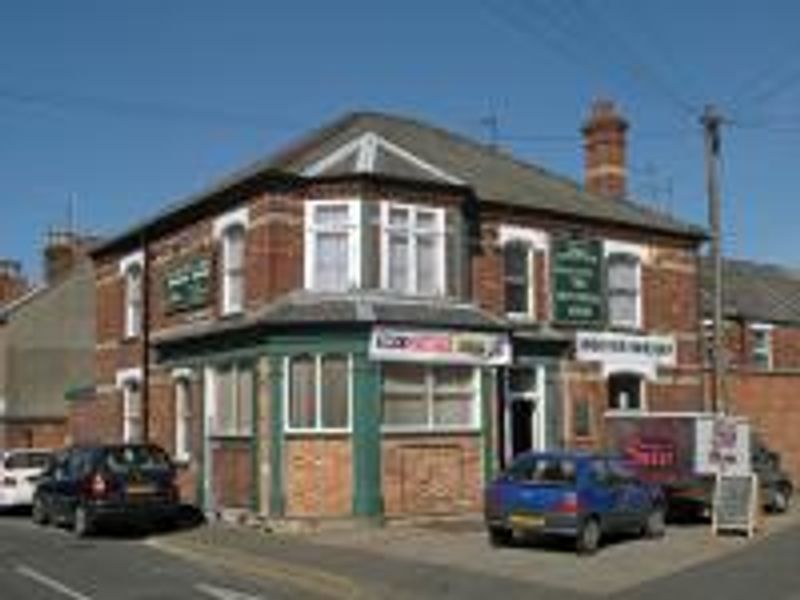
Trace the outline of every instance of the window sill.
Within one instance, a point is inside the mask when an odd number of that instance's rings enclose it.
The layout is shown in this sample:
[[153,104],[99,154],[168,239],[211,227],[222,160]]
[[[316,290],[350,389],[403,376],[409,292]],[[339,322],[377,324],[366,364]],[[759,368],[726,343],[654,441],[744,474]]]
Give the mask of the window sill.
[[405,435],[414,436],[434,435],[437,436],[441,435],[445,436],[450,435],[481,435],[481,430],[478,426],[431,427],[418,426],[414,427],[392,426],[381,426],[381,434],[391,436],[401,436]]
[[284,429],[284,434],[288,437],[312,437],[316,436],[323,437],[347,437],[352,435],[352,429]]
[[229,432],[225,433],[215,432],[211,432],[208,437],[211,441],[223,441],[227,440],[234,441],[248,441],[254,437],[252,433],[233,433]]

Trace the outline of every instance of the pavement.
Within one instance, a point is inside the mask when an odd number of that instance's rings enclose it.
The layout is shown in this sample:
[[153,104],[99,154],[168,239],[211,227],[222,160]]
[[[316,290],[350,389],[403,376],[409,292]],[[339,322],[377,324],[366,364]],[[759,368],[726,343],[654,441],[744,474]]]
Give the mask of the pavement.
[[[225,560],[233,570],[244,559],[253,571],[307,593],[333,598],[483,598],[502,589],[504,598],[555,598],[640,597],[650,597],[655,592],[677,584],[683,595],[699,588],[681,588],[706,572],[728,576],[725,565],[751,561],[771,575],[784,556],[782,548],[790,547],[793,562],[800,556],[800,510],[766,519],[756,537],[749,539],[741,535],[713,536],[709,525],[672,526],[663,540],[618,539],[605,546],[595,557],[577,557],[571,544],[538,542],[500,549],[489,547],[481,521],[478,517],[441,521],[396,523],[385,527],[328,527],[315,532],[291,533],[267,533],[262,530],[219,523],[155,539],[150,544],[169,553],[191,559]],[[797,567],[788,565],[778,576],[779,581],[797,577]],[[729,591],[730,598],[747,587],[742,585]],[[800,595],[800,581],[793,589]],[[738,572],[753,575],[753,569]]]

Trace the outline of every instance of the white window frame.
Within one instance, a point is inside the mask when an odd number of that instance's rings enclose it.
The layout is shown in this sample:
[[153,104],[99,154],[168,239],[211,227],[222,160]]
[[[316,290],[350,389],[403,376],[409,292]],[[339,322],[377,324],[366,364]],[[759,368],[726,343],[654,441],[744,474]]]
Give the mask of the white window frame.
[[[417,255],[418,237],[421,233],[417,226],[417,221],[419,213],[428,213],[434,216],[435,226],[434,230],[425,230],[426,234],[433,234],[435,241],[436,269],[434,296],[441,296],[445,294],[447,277],[446,268],[446,230],[445,209],[423,205],[408,204],[385,201],[380,203],[380,230],[381,234],[380,279],[381,289],[411,295],[420,295],[417,267]],[[390,225],[390,214],[392,210],[403,210],[408,211],[408,285],[406,290],[390,290],[389,285],[390,272],[389,263],[390,234],[392,229]]]
[[[144,277],[144,252],[139,250],[122,258],[119,263],[119,272],[123,281],[123,303],[124,325],[124,338],[129,339],[138,337],[142,333],[144,313],[144,290],[145,286]],[[139,278],[139,292],[138,303],[133,302],[131,277],[137,270]]]
[[[319,291],[343,291],[360,288],[362,280],[361,272],[362,256],[361,232],[363,231],[363,217],[361,207],[361,200],[356,198],[344,198],[340,199],[320,199],[308,200],[304,206],[304,282],[306,290]],[[343,206],[347,206],[348,217],[347,234],[348,258],[346,284],[343,290],[322,290],[318,289],[314,270],[317,246],[317,239],[316,234],[327,229],[316,224],[314,218],[316,209],[320,207]]]
[[[175,458],[177,462],[189,462],[192,457],[192,429],[191,425],[193,417],[192,406],[193,382],[195,378],[193,372],[188,369],[176,369],[172,374],[175,415],[174,421],[175,425],[174,432]],[[183,388],[186,392],[183,396],[178,393],[179,388]]]
[[[481,367],[466,365],[436,364],[421,364],[425,371],[424,381],[427,418],[426,423],[409,425],[391,424],[385,424],[381,418],[381,431],[387,433],[440,433],[463,432],[472,433],[480,430],[481,426],[482,402],[482,386]],[[472,382],[473,398],[471,414],[471,423],[465,424],[448,425],[434,423],[434,381],[433,370],[438,367],[464,367],[472,369]],[[380,400],[382,413],[384,404],[384,380],[381,376]],[[386,365],[401,364],[387,362]]]
[[634,322],[624,323],[611,321],[610,306],[610,297],[606,288],[607,320],[609,327],[623,329],[642,329],[644,322],[644,294],[642,273],[645,260],[645,248],[636,244],[611,240],[606,240],[604,244],[605,266],[604,278],[608,279],[609,260],[613,256],[625,256],[636,261],[637,300],[635,308],[636,314]]
[[[217,395],[218,387],[219,369],[230,368],[232,373],[232,381],[236,388],[236,396],[234,404],[237,411],[235,422],[239,423],[239,388],[238,384],[240,371],[252,371],[252,388],[251,392],[257,396],[258,392],[258,379],[256,369],[249,364],[244,364],[234,361],[215,365],[209,369],[210,379],[209,399],[212,407],[209,412],[211,429],[208,433],[209,437],[220,438],[249,438],[253,437],[256,424],[254,420],[255,413],[253,404],[251,404],[249,429],[245,430],[240,429],[224,431],[219,428],[219,420],[220,414]],[[247,402],[254,403],[255,398],[249,398]]]
[[[505,312],[506,316],[512,319],[527,320],[537,320],[537,309],[536,298],[538,290],[538,285],[535,258],[537,252],[541,253],[544,259],[544,272],[548,273],[548,255],[549,237],[547,233],[542,230],[510,224],[501,224],[498,231],[498,240],[503,253],[509,243],[522,243],[528,247],[528,275],[529,279],[528,294],[528,311],[524,313],[514,312]],[[505,289],[505,276],[503,283]]]
[[116,375],[116,387],[122,392],[122,436],[124,442],[139,442],[144,440],[138,439],[132,439],[131,417],[136,415],[131,409],[131,396],[133,385],[139,388],[139,400],[140,404],[139,409],[138,418],[140,426],[140,435],[144,428],[143,394],[142,383],[142,371],[139,367],[118,371]]
[[610,386],[610,379],[616,376],[638,377],[639,383],[640,406],[637,408],[632,408],[628,406],[620,406],[616,408],[612,408],[609,401],[611,399],[607,397],[606,412],[627,412],[636,414],[649,412],[646,393],[647,387],[646,383],[647,379],[643,374],[625,369],[621,368],[618,370],[613,370],[608,373],[607,380],[606,391]]
[[[536,314],[536,310],[535,251],[531,246],[526,244],[520,240],[509,240],[503,246],[503,253],[504,268],[503,277],[504,299],[504,311],[507,317],[518,320],[535,320]],[[507,303],[505,297],[508,275],[505,270],[505,262],[506,258],[505,253],[511,244],[515,245],[519,244],[524,246],[526,250],[526,257],[525,259],[527,276],[526,299],[526,310],[523,312],[507,310]]]
[[[352,354],[341,352],[331,352],[323,354],[308,353],[285,357],[283,363],[283,373],[284,377],[283,394],[284,427],[285,433],[314,433],[319,434],[332,433],[339,434],[352,432],[353,416],[354,377],[353,358]],[[322,408],[322,360],[328,356],[345,356],[347,360],[347,408],[348,412],[347,425],[343,427],[323,427],[321,422]],[[291,365],[293,358],[308,357],[313,358],[314,370],[314,391],[315,395],[314,418],[314,427],[292,427],[290,415],[291,391]]]
[[[768,323],[753,323],[748,326],[751,332],[751,338],[753,342],[749,350],[749,364],[753,367],[765,370],[772,370],[774,357],[773,346],[773,325]],[[755,361],[756,355],[758,349],[755,342],[755,334],[763,334],[766,344],[765,352],[766,356],[766,366],[762,366]]]
[[[221,249],[222,259],[221,263],[222,299],[221,311],[223,315],[240,314],[244,309],[244,299],[246,286],[245,275],[247,229],[240,224],[235,223],[228,226],[221,235]],[[242,251],[240,272],[235,273],[231,267],[232,240],[234,235],[241,235]],[[238,292],[238,301],[234,302],[233,281],[237,281],[240,288]]]
[[[220,243],[221,249],[220,273],[221,285],[221,312],[223,316],[241,313],[244,309],[246,288],[246,279],[247,233],[249,225],[249,208],[245,206],[222,215],[213,222],[213,237]],[[240,276],[241,285],[240,298],[240,304],[233,305],[230,270],[228,265],[230,249],[230,239],[234,231],[241,231],[243,236],[242,247],[242,272]]]

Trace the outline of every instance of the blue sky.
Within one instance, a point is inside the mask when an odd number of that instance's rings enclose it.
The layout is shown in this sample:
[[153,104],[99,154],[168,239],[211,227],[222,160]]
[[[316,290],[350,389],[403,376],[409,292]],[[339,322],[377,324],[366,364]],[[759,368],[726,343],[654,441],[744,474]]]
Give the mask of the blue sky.
[[377,109],[415,116],[487,141],[486,115],[497,115],[500,144],[521,157],[581,180],[582,156],[578,129],[592,99],[599,96],[615,99],[631,122],[630,189],[638,197],[700,224],[707,219],[701,141],[697,118],[704,103],[717,102],[733,123],[724,129],[723,207],[726,251],[732,255],[799,266],[800,252],[796,231],[800,216],[797,160],[800,143],[800,43],[796,33],[800,4],[788,0],[649,0],[476,0],[379,2],[362,0],[271,2],[264,0],[205,1],[201,0],[69,1],[32,0],[0,4],[0,201],[5,210],[0,225],[0,255],[22,260],[29,274],[39,276],[41,239],[49,227],[65,225],[71,201],[80,228],[106,236],[256,159],[323,122],[353,109]]

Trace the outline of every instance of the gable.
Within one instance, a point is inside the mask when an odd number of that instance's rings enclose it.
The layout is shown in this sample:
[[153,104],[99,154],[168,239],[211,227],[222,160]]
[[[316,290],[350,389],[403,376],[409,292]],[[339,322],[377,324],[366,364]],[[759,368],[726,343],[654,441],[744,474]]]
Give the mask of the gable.
[[367,131],[338,147],[302,170],[303,175],[311,177],[338,175],[354,173],[375,173],[413,179],[433,181],[456,185],[464,185],[463,181],[439,167],[423,159],[406,149],[371,131]]

